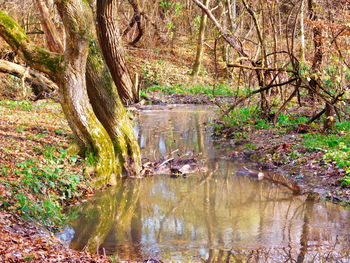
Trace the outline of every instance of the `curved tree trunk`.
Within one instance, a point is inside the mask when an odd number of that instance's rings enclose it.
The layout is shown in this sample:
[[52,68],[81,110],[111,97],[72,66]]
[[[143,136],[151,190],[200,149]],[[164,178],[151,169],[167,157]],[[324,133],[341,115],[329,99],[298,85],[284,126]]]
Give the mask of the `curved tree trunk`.
[[93,29],[92,26],[93,17],[88,5],[84,1],[76,0],[62,0],[56,2],[58,10],[62,18],[66,30],[67,36],[64,65],[65,69],[59,76],[60,91],[62,108],[70,124],[74,123],[74,128],[77,128],[76,133],[79,138],[84,144],[85,148],[92,151],[97,157],[96,171],[99,176],[96,183],[101,184],[113,183],[115,179],[114,174],[117,170],[114,149],[112,142],[106,130],[97,118],[89,101],[86,86],[86,77],[85,79],[86,64],[89,51],[89,37]]
[[115,86],[110,73],[103,60],[103,57],[96,43],[94,43],[93,47],[90,47],[90,53],[88,59],[86,76],[87,80],[87,85],[89,97],[99,121],[103,124],[111,138],[113,143],[118,163],[120,164],[119,171],[123,168],[129,176],[136,176],[141,170],[141,158],[140,149],[135,136],[134,133],[132,124],[120,99],[117,88]]
[[105,60],[110,70],[113,79],[117,87],[119,95],[124,104],[129,104],[135,101],[137,97],[134,86],[122,55],[122,51],[120,42],[120,37],[118,27],[116,22],[114,18],[114,12],[116,9],[116,4],[117,4],[115,0],[97,0],[97,31],[102,51],[104,55]]
[[97,44],[93,39],[94,28],[92,11],[86,1],[76,0],[57,0],[56,3],[65,26],[67,33],[67,42],[64,56],[60,54],[50,52],[36,46],[26,35],[16,22],[0,10],[0,34],[23,59],[32,67],[49,75],[53,80],[59,84],[63,110],[70,126],[77,139],[78,144],[85,150],[96,155],[96,172],[99,176],[95,178],[96,184],[115,184],[115,174],[121,175],[124,168],[130,175],[137,175],[141,169],[141,163],[140,150],[133,129],[131,121],[119,97],[117,89],[113,82],[112,78]]

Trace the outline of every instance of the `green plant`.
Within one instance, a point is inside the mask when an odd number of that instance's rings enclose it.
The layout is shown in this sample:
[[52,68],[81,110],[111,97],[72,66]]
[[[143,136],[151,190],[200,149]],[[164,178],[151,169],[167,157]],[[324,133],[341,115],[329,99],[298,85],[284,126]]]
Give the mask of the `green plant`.
[[[73,155],[69,156],[66,149],[59,150],[55,147],[48,145],[40,149],[37,147],[36,152],[41,153],[43,158],[33,158],[16,164],[16,169],[12,171],[18,175],[19,181],[8,181],[2,180],[0,183],[7,188],[11,198],[5,197],[1,198],[0,206],[9,210],[20,214],[24,217],[31,218],[36,218],[46,225],[58,225],[63,223],[66,218],[62,211],[65,203],[70,200],[80,197],[81,193],[79,191],[83,176],[75,173],[67,173],[64,168],[67,165],[74,164],[78,161],[78,157]],[[2,169],[7,172],[6,166],[2,166]]]
[[304,116],[299,117],[295,116],[292,116],[284,114],[280,114],[278,117],[276,126],[295,126],[302,123],[306,123],[308,120],[308,118]]
[[34,107],[32,102],[31,101],[21,100],[16,101],[8,100],[2,100],[4,101],[0,101],[0,106],[3,106],[10,109],[17,109],[25,111],[32,111]]
[[345,144],[344,142],[340,142],[337,148],[329,150],[326,150],[326,154],[325,152],[324,159],[328,162],[335,162],[339,168],[343,169],[347,175],[350,175],[350,145]]
[[311,151],[321,150],[325,150],[337,147],[341,144],[339,143],[344,143],[345,145],[349,145],[350,143],[350,134],[339,136],[341,135],[333,134],[326,134],[328,135],[320,134],[314,134],[310,133],[302,136],[303,138],[302,144],[306,147]]
[[177,94],[193,94],[198,95],[221,96],[233,96],[234,92],[229,85],[225,83],[220,83],[222,84],[212,85],[201,85],[197,84],[195,85],[185,86],[181,84],[171,85],[155,85],[151,86],[146,89],[145,88],[145,92],[150,91],[159,91],[166,95]]
[[339,179],[339,182],[340,180],[342,186],[350,186],[350,175],[346,176],[345,176]]
[[255,106],[251,106],[253,107],[248,107],[236,109],[230,112],[229,116],[225,116],[224,119],[225,125],[231,127],[236,127],[249,126],[255,123],[255,119],[259,119],[256,117],[260,114],[258,114],[259,110],[259,107]]
[[267,121],[264,119],[260,119],[256,120],[254,127],[256,129],[268,129],[270,126],[268,122],[269,121]]
[[257,146],[251,143],[248,143],[244,145],[245,150],[256,150],[257,148]]

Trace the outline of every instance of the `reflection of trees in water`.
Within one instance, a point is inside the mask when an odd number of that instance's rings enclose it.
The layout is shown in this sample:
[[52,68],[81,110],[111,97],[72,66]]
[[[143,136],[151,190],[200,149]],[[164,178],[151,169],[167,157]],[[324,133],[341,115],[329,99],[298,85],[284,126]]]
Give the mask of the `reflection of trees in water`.
[[[192,177],[185,179],[175,179],[154,177],[138,181],[129,179],[107,192],[99,194],[98,202],[87,203],[83,208],[84,214],[74,228],[79,235],[75,238],[73,246],[81,249],[85,247],[90,251],[117,255],[121,258],[135,260],[148,257],[147,247],[156,247],[161,244],[180,252],[187,249],[180,244],[190,244],[195,247],[202,247],[205,251],[201,258],[207,263],[222,262],[310,262],[310,258],[328,259],[330,263],[334,259],[350,255],[341,255],[341,251],[346,251],[350,239],[338,238],[336,233],[340,233],[339,225],[342,221],[344,231],[349,231],[348,214],[334,206],[320,205],[311,200],[293,197],[289,193],[267,182],[260,182],[247,178],[232,176],[232,168],[224,162],[202,177]],[[330,217],[334,218],[334,229],[325,229],[324,224],[329,225]],[[199,252],[195,249],[190,252],[194,255]],[[244,250],[237,250],[237,248],[248,248]],[[253,247],[259,249],[247,249]]]
[[137,133],[143,153],[147,158],[156,159],[178,149],[183,153],[190,151],[198,152],[202,153],[206,158],[209,154],[206,149],[212,145],[209,134],[205,131],[203,123],[208,120],[210,113],[208,112],[202,112],[182,111],[178,112],[165,112],[158,116],[156,115],[140,115],[139,120],[140,124],[137,129]]
[[[213,233],[208,233],[208,254],[206,258],[202,258],[201,260],[206,263],[247,262],[294,262],[298,263],[309,262],[350,262],[350,253],[349,240],[345,238],[341,243],[337,236],[333,242],[324,242],[323,244],[322,240],[314,240],[310,239],[310,235],[312,232],[311,224],[315,202],[312,198],[308,197],[297,209],[295,209],[293,217],[302,212],[303,216],[302,230],[300,236],[300,240],[299,244],[290,243],[288,246],[280,248],[274,248],[244,249],[239,250],[235,249],[228,250],[226,249],[214,249],[211,247],[213,242],[212,239]],[[207,224],[207,228],[208,232],[212,231],[212,224]],[[315,241],[321,241],[320,243],[315,243]],[[340,249],[335,248],[340,245]],[[284,227],[287,227],[287,221]]]
[[[348,252],[339,253],[333,250],[336,244],[334,244],[329,246],[320,248],[316,248],[315,250],[309,251],[301,261],[298,260],[302,259],[298,256],[298,250],[290,247],[286,248],[265,248],[250,250],[229,250],[231,251],[216,249],[210,249],[209,254],[207,259],[201,259],[202,262],[209,263],[260,263],[258,262],[265,263],[290,262],[331,262],[348,263],[350,259],[350,253]],[[322,248],[322,252],[316,250],[321,250]]]
[[139,197],[141,182],[140,180],[123,180],[116,187],[98,195],[98,203],[90,202],[85,204],[80,210],[84,212],[77,225],[73,225],[75,231],[80,234],[72,241],[72,246],[78,249],[82,249],[91,252],[95,252],[99,254],[113,254],[119,249],[121,244],[131,251],[133,257],[141,255],[134,245],[140,242],[141,230],[141,210],[139,204]]
[[[301,197],[292,196],[289,190],[275,186],[270,182],[259,182],[250,178],[235,176],[237,165],[231,162],[214,160],[215,152],[209,136],[203,131],[202,123],[207,120],[204,114],[182,113],[163,114],[159,117],[152,115],[142,117],[138,134],[148,158],[156,158],[179,148],[184,152],[192,149],[203,153],[203,157],[207,159],[209,173],[183,179],[171,179],[167,177],[155,177],[137,181],[125,181],[117,187],[98,195],[96,202],[87,203],[82,209],[84,213],[74,227],[78,234],[73,242],[73,247],[101,253],[115,254],[124,259],[136,260],[150,256],[153,248],[164,256],[164,262],[168,262],[169,251],[185,252],[194,256],[201,257],[203,262],[211,263],[218,262],[299,262],[319,261],[331,262],[338,258],[349,258],[348,250],[349,237],[342,234],[350,231],[349,214],[335,206],[324,204],[320,205],[311,200],[306,201]],[[282,182],[286,187],[293,188],[286,182]],[[165,247],[168,251],[161,251]]]

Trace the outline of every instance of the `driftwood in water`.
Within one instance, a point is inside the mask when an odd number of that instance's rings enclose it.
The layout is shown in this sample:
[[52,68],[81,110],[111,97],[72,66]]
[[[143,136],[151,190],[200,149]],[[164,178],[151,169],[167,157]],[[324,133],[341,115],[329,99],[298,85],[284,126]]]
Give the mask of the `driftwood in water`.
[[[143,165],[143,176],[148,176],[165,174],[169,174],[173,177],[185,176],[189,174],[201,172],[206,172],[208,167],[204,167],[202,163],[191,153],[180,156],[176,157],[172,157],[168,156],[162,160],[155,162],[148,162]],[[174,152],[170,154],[171,156]]]

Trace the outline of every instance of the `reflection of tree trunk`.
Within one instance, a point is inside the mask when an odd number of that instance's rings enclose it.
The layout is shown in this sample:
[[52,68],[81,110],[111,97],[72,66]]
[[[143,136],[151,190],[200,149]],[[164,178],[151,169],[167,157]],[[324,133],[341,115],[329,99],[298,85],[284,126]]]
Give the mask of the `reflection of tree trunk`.
[[[168,219],[170,215],[174,213],[180,206],[192,196],[193,195],[190,195],[195,193],[195,191],[192,191],[192,192],[188,194],[183,196],[177,203],[177,204],[170,208],[160,222],[159,232],[158,233],[157,238],[157,242],[160,242],[161,238],[161,233],[163,229],[163,226],[166,221],[166,219]],[[192,188],[195,189],[196,189],[207,182],[217,170],[218,166],[216,165],[215,169],[214,169],[209,173],[207,175],[204,179],[200,181],[197,185]]]
[[204,147],[205,149],[204,142],[203,133],[201,127],[201,122],[202,122],[199,115],[196,115],[196,121],[195,125],[197,138],[198,150],[198,152],[203,153],[204,153]]
[[205,217],[205,221],[207,230],[208,244],[207,244],[209,251],[209,256],[207,260],[206,259],[206,263],[212,263],[214,258],[214,252],[212,248],[213,244],[213,233],[211,215],[216,212],[215,211],[211,211],[211,200],[210,189],[210,185],[208,181],[207,180],[204,184],[204,201]]
[[98,220],[93,231],[90,231],[91,234],[86,246],[87,251],[91,251],[93,252],[103,247],[103,243],[108,235],[111,233],[116,236],[116,244],[119,245],[123,242],[130,241],[131,247],[134,243],[132,241],[132,220],[135,210],[139,204],[140,182],[139,180],[132,181],[128,180],[124,180],[117,188],[114,194],[107,193],[106,198],[103,199],[102,206],[98,210],[99,219]]
[[305,202],[304,220],[304,224],[303,224],[301,236],[300,241],[300,245],[301,247],[300,252],[297,258],[297,263],[300,263],[304,262],[308,247],[308,241],[310,229],[310,227],[309,225],[313,207],[315,202],[308,197]]
[[134,215],[131,220],[131,236],[133,244],[139,244],[141,243],[142,233],[142,219],[141,206],[139,200],[136,205],[136,209],[135,210]]

